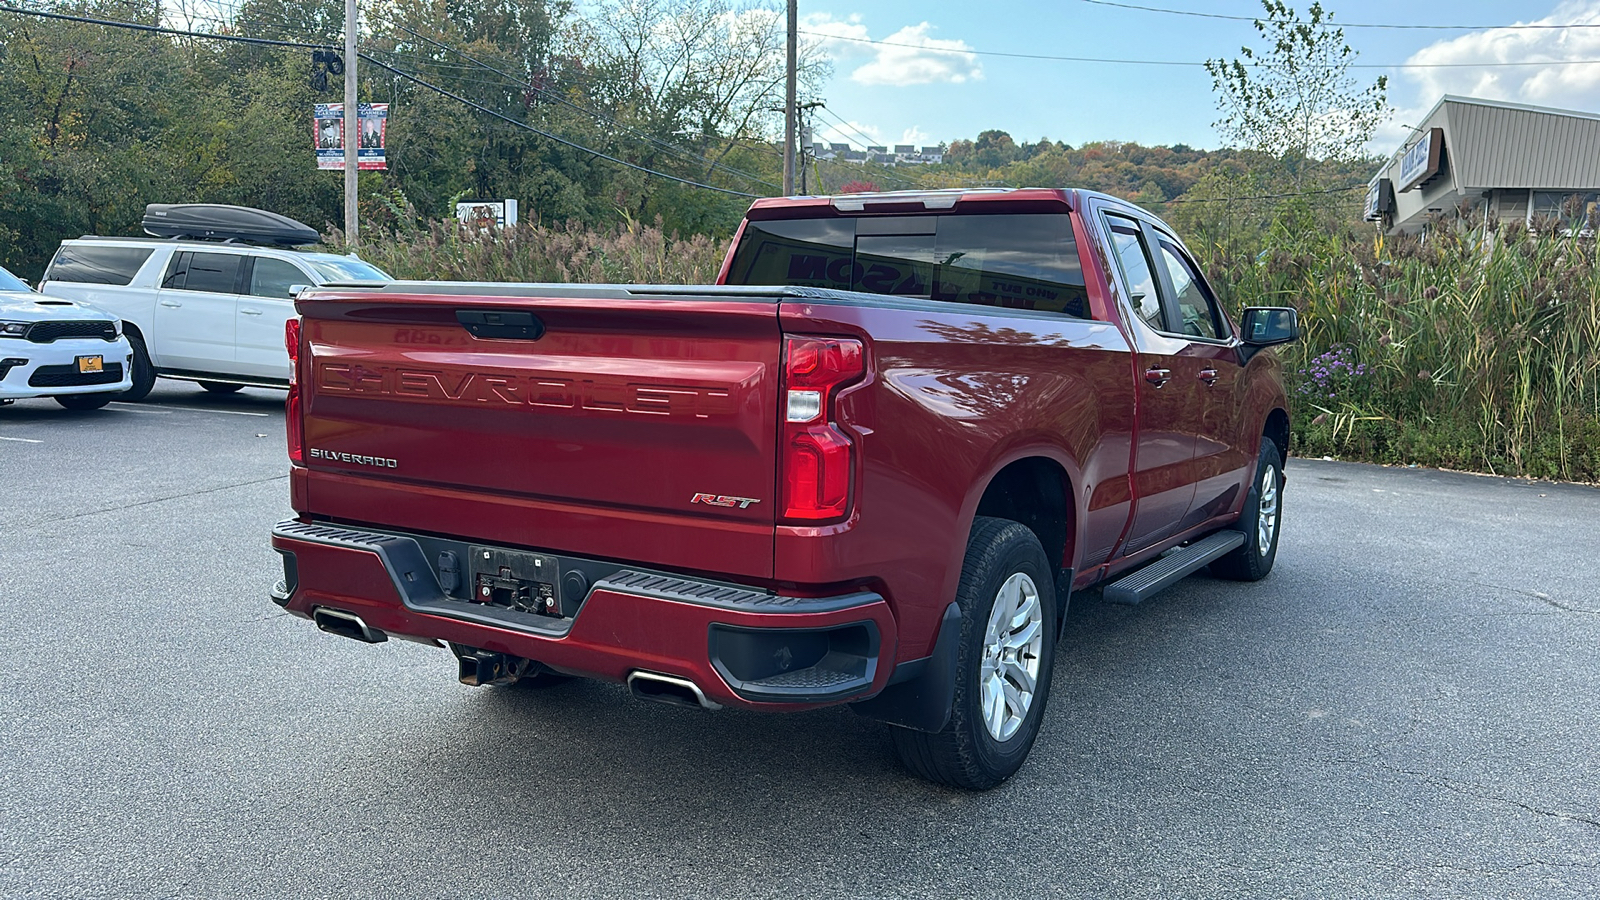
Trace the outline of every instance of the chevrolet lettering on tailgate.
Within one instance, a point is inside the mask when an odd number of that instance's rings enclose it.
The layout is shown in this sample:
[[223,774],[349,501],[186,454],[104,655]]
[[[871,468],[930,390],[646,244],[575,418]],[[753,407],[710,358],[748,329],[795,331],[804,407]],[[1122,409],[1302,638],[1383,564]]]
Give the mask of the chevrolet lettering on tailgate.
[[492,375],[479,372],[453,373],[364,366],[357,364],[330,363],[318,366],[317,388],[322,391],[465,403],[626,412],[649,415],[684,415],[702,419],[726,415],[734,410],[728,389],[651,383],[632,383],[611,379],[576,379],[538,376]]

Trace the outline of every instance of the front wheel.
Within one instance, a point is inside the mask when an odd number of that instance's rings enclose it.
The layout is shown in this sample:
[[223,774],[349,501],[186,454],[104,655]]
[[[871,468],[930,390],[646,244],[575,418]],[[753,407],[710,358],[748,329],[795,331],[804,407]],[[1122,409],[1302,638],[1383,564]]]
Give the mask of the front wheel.
[[101,409],[111,402],[116,395],[115,393],[90,393],[85,394],[58,395],[53,398],[59,404],[66,409],[78,411],[85,411]]
[[1262,579],[1270,572],[1275,561],[1281,523],[1283,477],[1282,456],[1271,438],[1263,437],[1258,455],[1258,466],[1237,527],[1246,537],[1245,543],[1212,563],[1209,569],[1214,576],[1230,580],[1255,581]]
[[974,520],[956,598],[963,615],[951,717],[943,730],[933,734],[896,727],[890,730],[897,753],[908,769],[926,779],[961,788],[983,791],[1001,784],[1021,767],[1039,730],[1050,687],[1056,632],[1056,609],[1053,570],[1036,535],[1018,522],[982,516]]
[[157,376],[143,340],[138,334],[126,333],[133,353],[131,376],[132,386],[118,395],[119,399],[129,402],[143,400],[153,389]]

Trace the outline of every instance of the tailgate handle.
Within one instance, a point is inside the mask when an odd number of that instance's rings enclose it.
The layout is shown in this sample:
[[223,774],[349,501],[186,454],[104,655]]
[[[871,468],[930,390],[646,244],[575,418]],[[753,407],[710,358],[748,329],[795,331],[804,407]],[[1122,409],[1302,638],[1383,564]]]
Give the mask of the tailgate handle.
[[455,314],[458,322],[474,337],[492,339],[537,340],[545,331],[543,323],[531,313],[518,311],[478,310],[457,310]]

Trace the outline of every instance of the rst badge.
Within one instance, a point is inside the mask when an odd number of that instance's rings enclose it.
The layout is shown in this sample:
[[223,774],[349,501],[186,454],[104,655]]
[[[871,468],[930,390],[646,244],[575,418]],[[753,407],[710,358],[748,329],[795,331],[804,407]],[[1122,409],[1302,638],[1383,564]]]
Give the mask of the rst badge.
[[706,493],[695,493],[691,500],[691,504],[702,504],[725,508],[735,508],[744,509],[753,504],[760,502],[758,499]]

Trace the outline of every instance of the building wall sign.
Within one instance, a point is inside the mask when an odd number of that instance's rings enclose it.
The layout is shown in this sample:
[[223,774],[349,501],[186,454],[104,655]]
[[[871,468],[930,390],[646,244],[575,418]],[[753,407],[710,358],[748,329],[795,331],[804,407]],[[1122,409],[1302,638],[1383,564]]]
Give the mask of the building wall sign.
[[1419,141],[1409,149],[1402,160],[1399,179],[1401,192],[1408,191],[1438,174],[1440,169],[1444,142],[1443,129],[1436,127],[1427,130]]
[[1393,211],[1394,201],[1390,179],[1376,176],[1369,184],[1365,201],[1363,219],[1370,222],[1381,221],[1384,215]]

